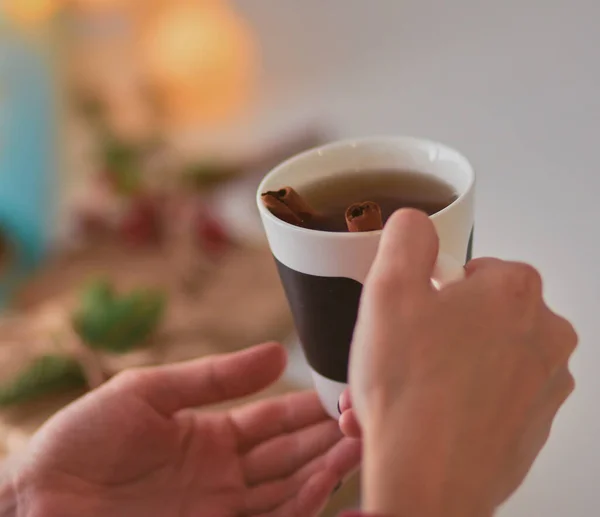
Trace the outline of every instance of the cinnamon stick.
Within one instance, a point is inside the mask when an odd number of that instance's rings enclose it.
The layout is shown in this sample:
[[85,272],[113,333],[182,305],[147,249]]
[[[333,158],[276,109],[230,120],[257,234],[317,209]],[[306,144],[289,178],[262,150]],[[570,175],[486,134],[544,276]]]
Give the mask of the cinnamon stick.
[[351,205],[346,212],[346,222],[349,232],[364,232],[381,230],[383,227],[382,215],[381,210],[378,204],[373,202],[362,202]]
[[316,213],[308,203],[291,187],[285,187],[276,191],[269,191],[261,195],[264,204],[275,216],[284,221],[299,226],[306,226],[316,217]]

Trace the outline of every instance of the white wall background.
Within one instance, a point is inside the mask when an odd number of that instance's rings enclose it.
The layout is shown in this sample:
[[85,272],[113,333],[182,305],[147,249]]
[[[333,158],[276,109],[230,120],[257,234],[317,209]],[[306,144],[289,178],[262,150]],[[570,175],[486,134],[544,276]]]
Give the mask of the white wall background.
[[480,174],[476,234],[476,253],[528,261],[539,267],[545,278],[547,296],[553,306],[575,321],[582,343],[573,363],[579,389],[560,416],[550,443],[521,491],[500,514],[504,517],[589,517],[600,514],[600,172],[599,160],[600,88],[600,3],[596,0],[518,0],[490,2],[483,0],[238,0],[241,9],[257,27],[264,49],[266,102],[283,114],[298,110],[317,114],[342,137],[385,132],[432,137],[457,146],[471,158]]

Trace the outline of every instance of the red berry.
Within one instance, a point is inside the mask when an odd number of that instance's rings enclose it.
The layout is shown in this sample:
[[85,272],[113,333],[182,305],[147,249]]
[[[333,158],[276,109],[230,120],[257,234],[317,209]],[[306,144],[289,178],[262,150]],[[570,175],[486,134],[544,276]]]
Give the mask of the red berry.
[[136,246],[142,246],[154,244],[159,241],[161,234],[161,222],[158,208],[152,199],[143,198],[132,201],[120,225],[120,233],[129,244]]
[[230,239],[222,225],[215,219],[202,213],[198,219],[197,228],[200,246],[210,255],[219,255],[225,252],[230,245]]

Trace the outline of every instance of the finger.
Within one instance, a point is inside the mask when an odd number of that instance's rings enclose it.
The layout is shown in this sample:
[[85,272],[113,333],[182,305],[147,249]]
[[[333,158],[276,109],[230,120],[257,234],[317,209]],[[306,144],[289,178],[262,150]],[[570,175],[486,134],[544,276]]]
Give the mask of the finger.
[[349,409],[342,414],[339,420],[339,426],[343,434],[348,437],[353,438],[362,438],[362,430],[355,413],[353,409]]
[[346,411],[352,408],[352,402],[350,392],[350,390],[346,388],[340,397],[338,407],[340,414],[342,414]]
[[317,474],[325,472],[330,474],[335,481],[327,494],[327,498],[337,485],[355,471],[359,467],[362,451],[360,440],[345,438],[340,441],[324,455],[314,460],[297,472],[287,478],[265,483],[252,488],[248,491],[245,502],[246,512],[252,515],[256,514],[267,515],[271,512],[282,508],[290,501],[296,497],[308,480]]
[[294,433],[278,437],[266,442],[251,450],[242,460],[242,467],[246,481],[250,485],[254,485],[275,479],[287,477],[315,458],[324,454],[332,447],[341,440],[342,435],[336,422],[330,419]]
[[372,267],[367,284],[375,284],[379,282],[385,285],[390,283],[397,287],[417,289],[431,289],[431,279],[438,253],[439,242],[437,234],[432,222],[425,213],[412,209],[404,209],[395,213],[388,221],[384,229],[377,255]]
[[286,362],[286,352],[280,344],[270,343],[232,354],[212,357],[200,360],[154,368],[131,370],[116,378],[113,387],[116,391],[125,390],[136,393],[157,411],[166,415],[170,415],[182,409],[198,407],[217,403],[246,396],[262,390],[277,380],[284,371]]
[[512,261],[507,261],[491,258],[485,258],[474,260],[466,266],[466,274],[469,279],[474,279],[486,275],[495,282],[496,287],[501,287],[518,296],[528,295],[533,299],[541,299],[543,291],[543,283],[540,273],[533,267],[527,263]]
[[234,409],[230,414],[232,422],[236,429],[240,451],[245,452],[265,441],[280,435],[292,433],[298,430],[329,419],[317,395],[314,391],[295,393],[248,405],[238,409]]
[[296,496],[288,500],[275,509],[267,513],[262,514],[258,517],[316,517],[322,513],[337,483],[334,476],[330,473],[326,472],[316,474],[301,487]]
[[[495,261],[488,260],[486,264],[482,264],[468,275],[467,279],[462,285],[474,289],[477,297],[490,309],[498,311],[515,323],[519,322],[526,325],[531,326],[538,321],[540,310],[543,305],[543,282],[540,273],[531,265],[519,262]],[[472,301],[476,299],[472,296]]]
[[548,369],[549,374],[552,376],[559,370],[565,367],[578,345],[578,336],[572,324],[567,320],[551,311],[548,307],[544,306],[542,310],[542,317],[543,333],[540,348],[540,352]]
[[573,376],[567,367],[564,367],[558,372],[548,388],[547,397],[546,410],[542,409],[542,413],[545,411],[547,415],[553,418],[571,395],[575,389],[575,381]]

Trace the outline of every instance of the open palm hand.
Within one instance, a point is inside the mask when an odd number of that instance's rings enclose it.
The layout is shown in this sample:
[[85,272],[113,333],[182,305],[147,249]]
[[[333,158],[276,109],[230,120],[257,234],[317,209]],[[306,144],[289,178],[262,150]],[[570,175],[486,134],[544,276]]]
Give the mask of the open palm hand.
[[338,483],[359,465],[360,442],[342,436],[335,421],[328,419],[314,393],[296,393],[223,412],[194,411],[190,409],[250,395],[272,384],[281,374],[285,366],[285,353],[280,345],[267,344],[236,354],[157,368],[132,371],[121,375],[57,414],[34,438],[14,478],[14,489],[24,515],[72,517],[142,517],[187,516],[218,517],[309,517],[317,515]]

